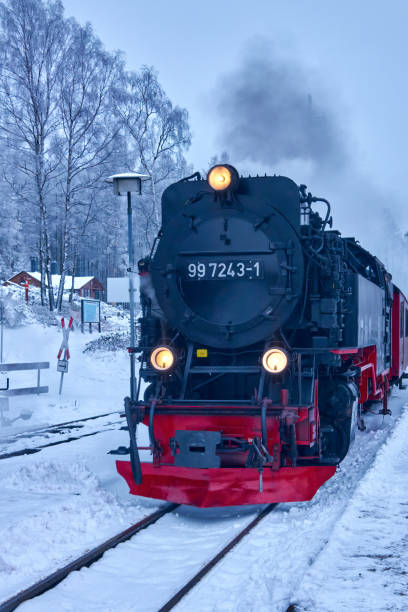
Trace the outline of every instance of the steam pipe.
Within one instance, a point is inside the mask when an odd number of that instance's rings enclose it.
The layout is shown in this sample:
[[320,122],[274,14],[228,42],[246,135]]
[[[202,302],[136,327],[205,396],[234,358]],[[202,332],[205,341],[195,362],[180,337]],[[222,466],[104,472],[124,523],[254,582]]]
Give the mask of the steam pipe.
[[125,406],[125,413],[128,426],[130,445],[130,459],[132,474],[136,484],[139,485],[142,483],[142,472],[139,454],[138,451],[136,437],[136,423],[132,416],[132,412],[130,407],[131,403],[127,397],[124,404]]
[[154,434],[154,421],[155,409],[157,402],[157,400],[153,400],[151,403],[150,407],[149,416],[149,438],[152,451],[153,453],[155,450],[157,445]]
[[297,448],[296,430],[296,426],[294,422],[289,426],[290,430],[290,451],[292,462],[293,467],[296,467],[298,455]]
[[261,432],[262,444],[266,450],[267,454],[268,462],[271,458],[269,452],[267,442],[267,433],[266,414],[267,410],[268,400],[264,399],[261,406]]

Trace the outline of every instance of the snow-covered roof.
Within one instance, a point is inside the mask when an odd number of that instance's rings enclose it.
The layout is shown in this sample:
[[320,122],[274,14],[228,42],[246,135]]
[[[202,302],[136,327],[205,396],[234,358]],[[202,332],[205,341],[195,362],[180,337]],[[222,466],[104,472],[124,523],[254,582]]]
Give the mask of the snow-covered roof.
[[[90,281],[96,277],[93,276],[85,276],[81,277],[74,277],[74,290],[79,290]],[[60,282],[61,275],[57,274],[52,274],[52,283],[53,287],[58,287]],[[65,289],[71,288],[72,278],[70,275],[67,275],[65,279]],[[41,281],[41,276],[40,272],[30,272],[26,274],[28,274],[36,279],[36,280]]]

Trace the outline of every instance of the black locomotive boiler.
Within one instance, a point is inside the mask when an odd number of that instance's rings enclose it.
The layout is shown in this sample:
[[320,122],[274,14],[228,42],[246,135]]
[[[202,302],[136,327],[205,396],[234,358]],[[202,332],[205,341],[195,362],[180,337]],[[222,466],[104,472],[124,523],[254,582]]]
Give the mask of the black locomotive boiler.
[[[407,302],[380,261],[351,238],[344,238],[333,228],[329,201],[313,196],[287,177],[273,176],[241,178],[230,164],[212,167],[205,181],[198,173],[168,187],[162,197],[162,227],[151,255],[140,262],[142,317],[139,322],[139,345],[129,349],[139,353],[141,379],[149,383],[143,398],[125,401],[130,435],[130,461],[118,461],[116,466],[134,494],[201,506],[308,500],[333,473],[347,452],[356,427],[363,427],[362,414],[368,401],[382,401],[382,412],[387,413],[388,386],[399,382],[408,362],[408,341],[405,345]],[[136,439],[137,423],[148,425],[153,462],[140,462]]]

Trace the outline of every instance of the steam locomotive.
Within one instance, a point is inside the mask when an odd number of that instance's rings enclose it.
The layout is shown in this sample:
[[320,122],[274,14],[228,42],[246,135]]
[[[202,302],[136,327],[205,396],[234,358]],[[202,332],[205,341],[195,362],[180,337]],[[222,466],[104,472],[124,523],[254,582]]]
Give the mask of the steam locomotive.
[[[125,406],[130,438],[130,461],[117,461],[118,472],[125,478],[133,494],[204,507],[309,500],[331,476],[346,455],[357,427],[364,429],[364,412],[370,402],[377,401],[383,414],[389,413],[387,402],[390,386],[400,383],[408,363],[408,302],[381,262],[352,238],[343,238],[332,226],[331,208],[327,199],[315,197],[302,186],[283,176],[241,178],[235,168],[226,164],[213,167],[204,181],[198,173],[169,186],[162,196],[162,228],[150,257],[139,261],[142,313],[139,323],[138,346],[128,349],[139,353],[140,379],[148,383],[143,399],[126,397]],[[153,461],[141,463],[136,434],[137,424],[147,424]],[[323,216],[315,209],[325,206]]]

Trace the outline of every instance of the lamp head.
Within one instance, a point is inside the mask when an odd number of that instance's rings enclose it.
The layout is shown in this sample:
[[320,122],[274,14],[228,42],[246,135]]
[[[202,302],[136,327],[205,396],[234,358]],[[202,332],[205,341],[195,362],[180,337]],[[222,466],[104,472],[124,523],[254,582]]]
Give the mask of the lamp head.
[[150,180],[149,176],[134,172],[128,172],[126,173],[121,173],[113,175],[104,180],[104,181],[113,185],[113,190],[115,195],[124,195],[130,192],[134,192],[141,195],[142,191],[142,181]]

